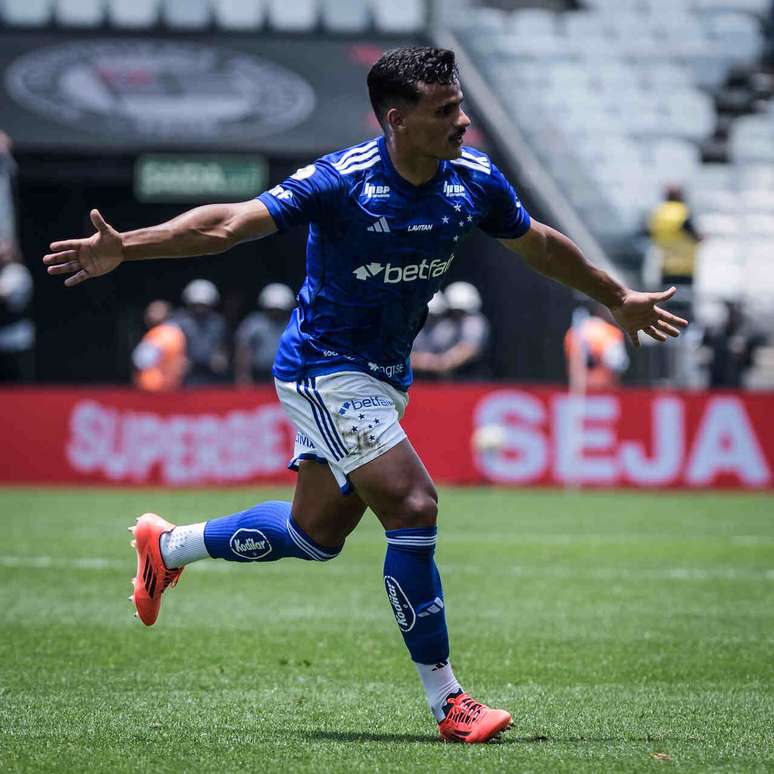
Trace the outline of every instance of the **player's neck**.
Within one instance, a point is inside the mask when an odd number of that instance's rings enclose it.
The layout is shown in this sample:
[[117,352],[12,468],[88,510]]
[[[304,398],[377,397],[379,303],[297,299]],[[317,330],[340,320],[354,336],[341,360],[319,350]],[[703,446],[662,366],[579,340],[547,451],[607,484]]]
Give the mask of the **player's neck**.
[[439,164],[437,159],[398,148],[393,137],[386,137],[386,147],[393,165],[398,174],[412,185],[419,186],[431,180],[437,172]]

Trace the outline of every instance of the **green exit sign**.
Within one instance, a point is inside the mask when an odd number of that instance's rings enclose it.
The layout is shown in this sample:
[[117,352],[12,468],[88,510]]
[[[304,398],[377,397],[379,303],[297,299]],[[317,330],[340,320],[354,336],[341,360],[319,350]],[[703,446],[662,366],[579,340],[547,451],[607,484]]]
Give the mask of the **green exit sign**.
[[135,165],[134,186],[137,199],[146,202],[191,202],[240,200],[255,197],[265,189],[268,175],[266,160],[259,156],[230,154],[198,155],[148,154],[139,157]]

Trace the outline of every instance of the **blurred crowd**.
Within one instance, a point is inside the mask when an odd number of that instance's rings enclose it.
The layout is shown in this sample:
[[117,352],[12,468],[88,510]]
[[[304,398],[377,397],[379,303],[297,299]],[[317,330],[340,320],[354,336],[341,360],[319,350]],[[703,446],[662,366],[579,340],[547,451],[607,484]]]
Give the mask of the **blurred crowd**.
[[181,388],[220,385],[234,382],[241,387],[270,380],[272,364],[279,340],[288,322],[295,300],[292,290],[284,284],[272,283],[265,286],[258,295],[256,309],[244,318],[232,336],[224,317],[218,310],[220,294],[215,284],[206,279],[195,279],[184,288],[181,298],[182,305],[176,309],[167,300],[153,300],[144,311],[146,333],[132,352],[135,385],[140,389],[153,392],[169,391]]
[[[254,309],[233,330],[221,312],[220,290],[208,279],[195,279],[184,288],[177,306],[168,300],[154,299],[144,311],[145,334],[132,350],[133,381],[139,389],[151,392],[170,391],[184,387],[234,384],[242,386],[269,381],[275,352],[296,301],[292,290],[284,284],[270,283],[259,292]],[[713,325],[693,326],[677,343],[653,351],[664,362],[631,379],[679,387],[745,388],[759,353],[768,353],[767,338],[738,302],[728,301],[719,306]],[[437,293],[429,302],[427,320],[416,340],[411,356],[412,367],[418,380],[471,380],[496,378],[490,351],[492,333],[478,289],[471,282],[455,281]],[[0,131],[0,384],[29,383],[35,380],[35,325],[33,311],[33,277],[22,255],[16,231],[15,190],[16,165],[11,154],[11,140]],[[674,284],[681,290],[669,308],[694,320],[693,288],[698,246],[703,241],[681,187],[671,184],[642,229],[649,248],[642,279],[645,289],[658,289]],[[613,389],[628,380],[627,372],[633,363],[624,337],[605,308],[584,301],[574,312],[563,343],[570,389]]]

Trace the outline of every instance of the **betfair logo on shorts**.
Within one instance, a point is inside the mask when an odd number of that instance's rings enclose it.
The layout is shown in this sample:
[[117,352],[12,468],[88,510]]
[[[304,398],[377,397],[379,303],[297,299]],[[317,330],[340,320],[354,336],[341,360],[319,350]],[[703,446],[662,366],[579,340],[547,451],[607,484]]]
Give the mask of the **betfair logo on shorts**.
[[353,398],[343,403],[338,412],[340,415],[344,415],[348,410],[359,411],[368,408],[390,407],[394,405],[393,401],[378,395],[373,395],[360,398]]
[[411,264],[404,266],[394,266],[390,263],[384,265],[375,261],[357,268],[352,272],[358,280],[366,280],[372,277],[382,277],[385,284],[395,284],[431,278],[440,277],[448,271],[454,259],[454,254],[446,260],[434,259],[430,261],[424,259],[418,264]]

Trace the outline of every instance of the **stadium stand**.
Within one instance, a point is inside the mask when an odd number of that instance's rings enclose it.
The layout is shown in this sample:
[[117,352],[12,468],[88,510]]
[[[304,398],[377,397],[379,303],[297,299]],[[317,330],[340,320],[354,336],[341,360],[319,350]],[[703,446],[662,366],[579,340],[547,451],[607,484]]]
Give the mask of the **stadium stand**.
[[380,33],[394,35],[416,33],[425,29],[427,22],[427,6],[423,0],[245,0],[90,0],[0,0],[0,26],[15,28],[43,27],[53,24],[65,28],[98,28],[106,22],[111,28],[131,30],[154,29],[160,22],[167,31],[192,31],[205,29],[212,25],[227,32],[252,32],[260,29],[282,33],[305,34],[320,31],[336,34],[355,34],[373,29]]
[[[704,240],[699,249],[694,315],[703,323],[715,323],[725,300],[742,300],[748,312],[770,330],[774,325],[774,188],[774,77],[765,51],[771,50],[770,0],[586,0],[579,9],[524,8],[513,11],[470,4],[453,28],[546,171],[556,182],[609,255],[635,272],[643,254],[631,250],[644,220],[662,196],[666,183],[683,184]],[[767,365],[752,381],[774,384],[774,372]],[[763,352],[762,361],[770,362],[769,352]]]

